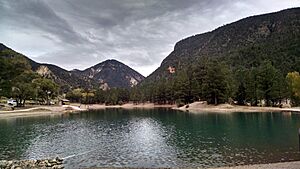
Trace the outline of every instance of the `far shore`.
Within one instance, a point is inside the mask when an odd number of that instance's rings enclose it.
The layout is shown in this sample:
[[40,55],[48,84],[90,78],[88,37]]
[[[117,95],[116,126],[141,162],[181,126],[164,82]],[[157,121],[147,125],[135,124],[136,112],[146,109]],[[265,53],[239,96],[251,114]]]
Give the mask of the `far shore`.
[[196,102],[180,107],[176,107],[172,109],[183,111],[195,113],[226,113],[243,112],[247,113],[252,112],[300,112],[300,108],[286,108],[272,107],[268,107],[248,106],[243,106],[226,104],[214,105],[208,105],[204,102]]
[[134,109],[143,109],[164,108],[173,108],[177,106],[175,105],[158,105],[150,103],[140,104],[132,104],[114,105],[94,104],[85,104],[73,103],[69,105],[57,106],[35,106],[27,108],[26,107],[14,110],[0,111],[0,119],[3,118],[28,117],[26,116],[39,116],[56,115],[60,115],[70,113],[78,113],[82,111],[94,110],[109,109],[113,108]]
[[177,106],[175,105],[165,104],[161,105],[157,104],[149,103],[136,104],[128,103],[127,104],[119,105],[114,105],[96,104],[87,104],[89,105],[81,104],[83,105],[77,104],[73,104],[71,105],[77,106],[81,108],[84,108],[90,110],[106,109],[113,108],[133,109],[137,108],[142,109],[162,108],[174,108]]
[[249,112],[300,112],[300,108],[289,108],[267,107],[241,106],[225,104],[217,105],[218,106],[212,105],[203,104],[203,102],[196,102],[180,107],[176,107],[176,105],[159,105],[151,103],[138,104],[134,104],[130,103],[121,105],[115,105],[93,104],[85,104],[73,103],[69,105],[59,106],[35,106],[28,108],[23,108],[15,110],[4,111],[0,111],[0,118],[13,118],[18,117],[37,116],[60,115],[68,113],[77,113],[82,111],[95,110],[110,109],[114,108],[131,109],[142,109],[165,108],[169,108],[180,111],[184,112],[199,113],[220,113]]

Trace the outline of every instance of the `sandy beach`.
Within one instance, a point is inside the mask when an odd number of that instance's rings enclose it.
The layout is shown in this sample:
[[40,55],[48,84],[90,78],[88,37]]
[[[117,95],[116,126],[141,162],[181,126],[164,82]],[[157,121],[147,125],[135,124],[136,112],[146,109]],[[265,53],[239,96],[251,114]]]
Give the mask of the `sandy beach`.
[[1,111],[0,112],[0,119],[3,118],[10,118],[21,117],[34,116],[38,116],[55,115],[60,115],[66,113],[70,113],[82,111],[84,111],[87,109],[82,109],[75,106],[36,106],[38,107],[19,109],[19,110]]
[[300,112],[300,108],[288,108],[270,107],[266,107],[246,106],[242,106],[226,104],[214,105],[207,105],[206,103],[202,102],[195,102],[178,108],[176,107],[172,109],[183,111],[186,111],[194,113],[208,113],[212,112],[219,113],[225,113],[244,112]]
[[2,111],[0,111],[0,119],[3,118],[23,117],[30,116],[37,116],[54,115],[58,115],[68,113],[77,113],[81,111],[94,110],[108,109],[113,108],[134,109],[142,109],[163,108],[172,108],[176,106],[174,105],[156,105],[151,103],[139,104],[134,104],[114,105],[94,104],[89,105],[73,103],[71,105],[57,106],[38,106],[31,108],[24,108],[16,110]]
[[161,108],[174,108],[177,106],[175,105],[159,105],[151,103],[140,104],[136,104],[128,103],[129,104],[117,105],[109,105],[99,104],[83,105],[79,106],[90,110],[104,109],[115,108],[132,109],[138,108],[140,109],[144,109]]

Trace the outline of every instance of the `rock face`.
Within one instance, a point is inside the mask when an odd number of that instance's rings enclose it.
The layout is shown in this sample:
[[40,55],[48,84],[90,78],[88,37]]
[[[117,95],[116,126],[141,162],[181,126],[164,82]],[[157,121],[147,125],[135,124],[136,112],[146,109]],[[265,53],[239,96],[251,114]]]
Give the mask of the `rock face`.
[[96,83],[101,84],[101,87],[103,88],[122,87],[129,88],[135,86],[143,80],[144,78],[143,76],[126,65],[116,60],[107,60],[103,62],[89,68],[82,71],[77,70],[77,74],[78,74],[85,78],[83,79],[96,81]]
[[161,78],[170,76],[169,68],[174,68],[174,70],[179,71],[196,63],[195,61],[205,57],[216,58],[221,61],[227,62],[232,67],[250,67],[256,64],[255,61],[264,60],[270,60],[280,69],[286,72],[290,70],[300,70],[299,63],[300,57],[299,53],[300,45],[299,36],[300,38],[300,8],[293,8],[273,13],[249,17],[221,27],[209,32],[189,37],[180,41],[175,45],[174,49],[163,61],[158,69],[153,72],[150,76],[146,78],[144,82],[149,81],[154,81]]
[[20,160],[22,161],[15,160],[11,161],[1,160],[0,163],[0,169],[29,169],[33,168],[40,169],[63,169],[63,160],[57,157],[53,159],[37,160]]
[[48,77],[47,78],[49,77],[50,78],[53,73],[51,71],[47,66],[42,66],[38,67],[38,69],[36,71],[38,74],[44,77]]
[[113,87],[122,88],[129,88],[134,86],[141,82],[144,78],[143,76],[131,68],[124,64],[118,61],[114,60],[107,60],[103,62],[82,71],[77,69],[70,71],[61,68],[55,65],[38,63],[21,54],[18,53],[0,43],[0,52],[3,50],[10,50],[10,56],[3,56],[8,58],[17,55],[22,56],[28,61],[32,68],[32,70],[44,77],[52,79],[54,81],[64,88],[68,89],[69,88],[79,88],[77,87],[86,88],[102,88],[106,90]]

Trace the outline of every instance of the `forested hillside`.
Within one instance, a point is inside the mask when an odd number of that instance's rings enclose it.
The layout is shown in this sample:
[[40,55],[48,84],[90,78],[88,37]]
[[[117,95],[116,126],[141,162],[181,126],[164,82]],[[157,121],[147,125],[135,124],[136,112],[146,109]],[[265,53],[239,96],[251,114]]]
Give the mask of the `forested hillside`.
[[49,104],[49,99],[53,98],[58,95],[59,90],[59,86],[51,80],[47,79],[32,71],[31,66],[26,58],[22,55],[11,51],[6,49],[1,46],[0,49],[4,49],[0,51],[0,98],[3,96],[10,98],[11,97],[17,100],[18,106],[24,106],[27,99],[28,100],[34,100],[38,102],[43,102]]
[[290,95],[287,83],[286,77],[289,72],[300,71],[300,8],[294,8],[274,13],[250,17],[241,20],[221,27],[213,31],[189,37],[180,41],[176,44],[173,52],[164,59],[160,67],[148,77],[145,80],[136,90],[138,98],[150,99],[155,102],[180,102],[187,103],[198,100],[208,100],[209,103],[222,103],[229,100],[238,100],[240,104],[249,103],[256,106],[260,100],[266,100],[267,105],[278,105],[282,100]]

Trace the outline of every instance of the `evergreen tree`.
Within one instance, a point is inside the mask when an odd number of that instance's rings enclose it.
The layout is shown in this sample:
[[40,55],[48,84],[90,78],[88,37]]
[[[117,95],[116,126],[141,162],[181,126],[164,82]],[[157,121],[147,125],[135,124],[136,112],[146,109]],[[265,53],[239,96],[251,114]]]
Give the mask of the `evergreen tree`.
[[103,89],[99,89],[95,91],[95,102],[97,103],[104,104],[106,101],[106,91],[101,90]]
[[245,104],[246,96],[246,89],[244,85],[244,83],[240,83],[240,84],[237,91],[236,97],[238,105],[243,105]]
[[177,104],[186,104],[190,102],[191,93],[188,74],[187,74],[188,72],[184,70],[185,71],[179,71],[179,73],[177,73],[175,78],[174,81],[175,81],[173,91],[174,89],[174,96],[176,100]]
[[246,100],[248,103],[249,101],[251,105],[256,106],[258,105],[258,99],[259,101],[258,94],[258,89],[257,72],[257,68],[253,67],[252,68],[246,71],[245,74],[245,80],[246,96]]
[[206,71],[203,75],[203,81],[201,85],[202,87],[204,99],[205,97],[209,104],[218,104],[223,103],[227,101],[231,95],[232,88],[231,79],[231,73],[228,67],[223,63],[219,63],[216,61],[210,61],[212,62],[208,62],[204,71]]
[[258,71],[257,78],[259,95],[260,99],[264,99],[265,101],[266,106],[270,106],[276,103],[271,103],[272,99],[273,101],[277,101],[281,97],[280,86],[281,86],[279,81],[280,79],[280,74],[276,68],[274,67],[270,61],[265,61],[258,67]]

